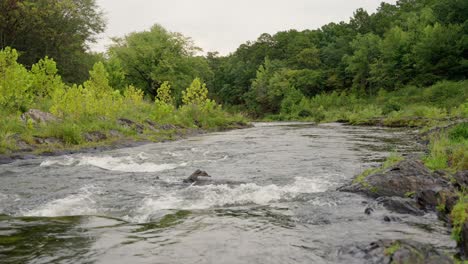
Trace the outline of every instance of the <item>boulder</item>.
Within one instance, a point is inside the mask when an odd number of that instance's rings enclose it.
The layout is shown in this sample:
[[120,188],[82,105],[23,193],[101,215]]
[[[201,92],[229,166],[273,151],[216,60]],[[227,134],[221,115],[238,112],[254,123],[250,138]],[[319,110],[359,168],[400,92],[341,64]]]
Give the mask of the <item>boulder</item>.
[[434,211],[438,205],[438,196],[439,192],[443,189],[440,187],[433,187],[435,188],[421,190],[416,193],[415,199],[420,208],[424,210],[430,211]]
[[184,183],[194,183],[198,181],[198,177],[212,177],[205,171],[203,171],[198,169],[193,173],[188,177],[189,178],[183,180]]
[[355,183],[348,186],[344,186],[338,190],[343,191],[364,193],[372,197],[391,196],[405,197],[411,193],[416,193],[422,190],[429,189],[443,185],[447,185],[446,181],[433,175],[431,171],[424,166],[421,162],[413,159],[406,159],[398,163],[381,172],[370,175],[363,180],[363,182]]
[[50,113],[44,112],[37,109],[31,109],[21,115],[21,118],[23,121],[32,120],[33,123],[44,123],[55,122],[59,120],[59,119]]

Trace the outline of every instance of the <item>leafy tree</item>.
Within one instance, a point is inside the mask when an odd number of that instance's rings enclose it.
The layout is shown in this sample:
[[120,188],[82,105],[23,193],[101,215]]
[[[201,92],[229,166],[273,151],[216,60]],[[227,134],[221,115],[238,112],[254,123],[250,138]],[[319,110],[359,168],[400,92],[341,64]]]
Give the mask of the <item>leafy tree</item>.
[[170,105],[174,105],[173,98],[171,95],[171,87],[169,83],[169,82],[166,81],[158,88],[157,93],[156,100],[163,103]]
[[417,80],[424,84],[431,84],[443,78],[461,78],[466,77],[466,62],[463,66],[463,51],[467,49],[463,41],[460,37],[462,30],[461,26],[455,25],[444,26],[437,23],[433,26],[429,26],[425,27],[419,40],[413,47],[413,54],[415,62],[415,66],[416,70],[419,74]]
[[371,33],[364,35],[358,35],[355,40],[350,44],[353,49],[353,54],[343,58],[347,65],[346,71],[353,76],[353,87],[364,90],[369,90],[369,85],[368,78],[370,74],[370,65],[373,64],[378,57],[379,56],[379,52],[378,48],[381,40],[377,35]]
[[379,53],[380,55],[376,62],[371,65],[369,81],[375,87],[384,88],[388,90],[391,90],[397,87],[400,87],[408,82],[413,72],[412,66],[413,62],[411,54],[412,37],[410,33],[404,31],[399,27],[394,27],[386,33],[384,39],[380,42],[379,49]]
[[0,50],[0,105],[6,109],[15,111],[20,110],[25,111],[32,102],[33,97],[30,92],[31,79],[26,68],[17,62],[18,58],[18,53],[15,49],[5,48],[4,50]]
[[206,84],[201,82],[200,78],[195,78],[191,84],[186,90],[182,92],[182,100],[185,105],[197,105],[202,106],[207,102],[208,98],[208,90],[206,86]]
[[65,88],[60,75],[59,76],[55,61],[46,57],[42,59],[36,64],[32,65],[31,72],[32,81],[30,89],[33,94],[37,96],[44,97],[50,97],[56,90]]
[[165,81],[172,83],[177,96],[183,88],[187,86],[196,76],[200,76],[210,78],[211,74],[208,64],[204,58],[193,56],[199,49],[192,44],[191,40],[178,33],[173,33],[168,31],[161,26],[155,25],[148,31],[132,33],[123,38],[114,40],[115,42],[108,52],[111,59],[120,61],[118,63],[125,74],[128,83],[141,87],[144,92],[152,97],[156,95],[157,88]]
[[112,88],[109,84],[108,74],[102,62],[99,62],[94,65],[92,70],[89,72],[90,76],[89,80],[88,80],[83,84],[84,88],[90,91],[93,91],[98,96],[103,96],[103,95],[112,93],[113,89]]
[[104,22],[102,13],[97,7],[95,0],[0,0],[0,45],[0,49],[10,46],[18,50],[21,54],[19,62],[29,68],[40,59],[46,56],[55,60],[59,66],[59,72],[67,82],[81,82],[87,78],[87,70],[95,61],[93,55],[86,53],[89,43],[95,41],[95,35],[104,31]]

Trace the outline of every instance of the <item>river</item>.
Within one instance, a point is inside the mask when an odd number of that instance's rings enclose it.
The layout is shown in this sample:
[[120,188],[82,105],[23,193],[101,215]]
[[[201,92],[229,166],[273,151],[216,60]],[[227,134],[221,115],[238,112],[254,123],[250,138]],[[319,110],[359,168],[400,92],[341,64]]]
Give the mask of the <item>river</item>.
[[[420,150],[410,131],[370,127],[354,127],[337,124],[316,125],[307,123],[256,123],[254,128],[207,134],[173,142],[151,144],[90,154],[83,153],[68,156],[46,157],[0,165],[0,263],[212,263],[216,264],[227,263],[365,263],[359,256],[345,253],[347,248],[385,238],[396,239],[409,239],[434,245],[438,249],[446,250],[455,247],[447,228],[437,221],[434,213],[422,216],[400,215],[381,208],[371,215],[364,214],[364,208],[372,200],[361,195],[334,191],[365,169],[376,165],[391,152],[409,153]],[[197,169],[206,170],[212,177],[199,184],[188,184],[181,181]],[[399,221],[387,222],[383,221],[385,215],[397,216]]]

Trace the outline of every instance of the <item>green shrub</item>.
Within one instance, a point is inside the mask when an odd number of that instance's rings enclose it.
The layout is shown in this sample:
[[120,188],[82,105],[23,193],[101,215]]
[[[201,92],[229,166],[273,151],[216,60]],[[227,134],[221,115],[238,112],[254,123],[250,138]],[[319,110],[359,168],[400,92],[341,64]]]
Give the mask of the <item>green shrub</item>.
[[43,128],[41,135],[43,137],[52,137],[60,139],[67,145],[78,145],[84,142],[82,132],[82,128],[78,124],[71,122],[58,122],[49,124]]
[[468,140],[468,123],[464,123],[460,124],[451,129],[448,134],[450,139],[453,140],[457,141],[464,140]]
[[31,77],[26,68],[17,62],[18,54],[16,50],[7,47],[6,49],[0,51],[0,107],[11,110],[14,112],[18,110],[26,111],[33,101],[33,97],[30,92],[31,82]]
[[463,194],[461,194],[459,199],[457,203],[454,207],[451,213],[452,225],[452,238],[456,240],[456,241],[460,241],[461,237],[461,233],[463,226],[465,222],[468,218],[468,197]]
[[42,59],[37,63],[32,66],[31,71],[31,86],[30,91],[35,95],[44,98],[49,97],[57,90],[64,89],[64,84],[61,79],[61,77],[56,73],[58,72],[55,61],[46,57]]

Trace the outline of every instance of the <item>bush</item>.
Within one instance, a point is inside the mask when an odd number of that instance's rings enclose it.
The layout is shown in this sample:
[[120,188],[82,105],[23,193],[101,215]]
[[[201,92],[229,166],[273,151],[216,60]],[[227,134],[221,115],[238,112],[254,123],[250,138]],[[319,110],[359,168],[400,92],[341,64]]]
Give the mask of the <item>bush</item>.
[[468,140],[468,123],[463,123],[456,126],[449,131],[449,137],[450,139],[455,141]]
[[206,84],[201,82],[200,78],[195,78],[191,84],[186,90],[182,92],[183,95],[182,100],[185,105],[203,105],[208,99],[208,89],[206,88]]
[[18,55],[17,51],[11,48],[0,50],[0,107],[11,110],[14,112],[18,110],[26,111],[33,101],[33,97],[30,92],[31,82],[31,77],[25,67],[17,63]]

